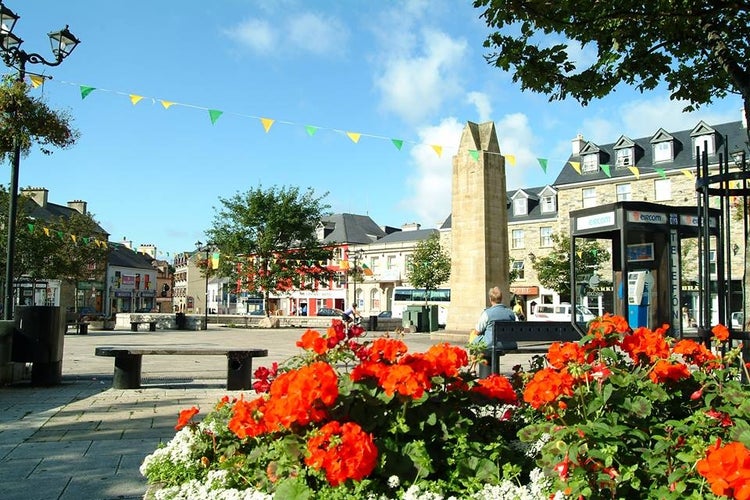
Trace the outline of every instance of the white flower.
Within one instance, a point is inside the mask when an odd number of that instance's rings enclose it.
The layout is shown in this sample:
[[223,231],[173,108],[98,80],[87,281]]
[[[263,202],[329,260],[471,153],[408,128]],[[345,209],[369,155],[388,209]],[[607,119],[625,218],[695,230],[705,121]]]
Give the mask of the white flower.
[[400,481],[398,477],[399,476],[393,475],[388,478],[388,482],[387,483],[390,488],[396,488],[400,485]]

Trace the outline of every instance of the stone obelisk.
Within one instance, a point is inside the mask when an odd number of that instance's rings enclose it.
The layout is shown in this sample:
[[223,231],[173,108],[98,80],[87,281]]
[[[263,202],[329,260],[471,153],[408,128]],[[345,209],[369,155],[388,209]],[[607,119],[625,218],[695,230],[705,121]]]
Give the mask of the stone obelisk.
[[497,285],[503,292],[503,302],[508,305],[509,295],[509,254],[505,160],[500,151],[493,121],[480,124],[468,122],[463,131],[459,148],[453,159],[452,180],[451,245],[451,302],[446,329],[452,332],[469,332],[476,324],[481,311],[488,306],[488,289]]

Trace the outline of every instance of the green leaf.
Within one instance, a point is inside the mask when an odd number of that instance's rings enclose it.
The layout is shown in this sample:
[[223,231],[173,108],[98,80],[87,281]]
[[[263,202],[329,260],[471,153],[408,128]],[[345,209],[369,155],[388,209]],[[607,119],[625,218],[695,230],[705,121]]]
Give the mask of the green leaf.
[[273,498],[280,500],[307,500],[313,497],[313,491],[299,478],[287,478],[280,482]]

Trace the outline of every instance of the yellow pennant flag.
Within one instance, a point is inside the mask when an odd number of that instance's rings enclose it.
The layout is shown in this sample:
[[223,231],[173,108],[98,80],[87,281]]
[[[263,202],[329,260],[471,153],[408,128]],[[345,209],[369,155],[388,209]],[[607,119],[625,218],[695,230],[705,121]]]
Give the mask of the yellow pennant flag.
[[636,179],[639,179],[640,177],[640,173],[638,168],[637,167],[629,166],[628,169],[635,175]]
[[682,172],[684,175],[690,179],[694,179],[694,175],[691,170],[687,169],[683,169]]
[[579,175],[581,174],[581,164],[582,163],[578,162],[569,161],[570,165],[574,168]]
[[77,243],[77,236],[75,235],[70,235],[71,239],[74,243]]
[[161,103],[164,108],[165,109],[169,109],[172,105],[176,104],[173,102],[164,100],[160,100]]
[[354,143],[358,143],[359,139],[360,141],[361,134],[359,133],[350,132],[346,132],[346,134]]
[[50,234],[50,229],[46,227],[44,227],[43,230],[46,236],[49,236]]
[[40,86],[44,83],[44,77],[43,77],[39,75],[31,75],[30,77],[31,83],[33,88],[36,88]]
[[132,94],[130,94],[129,97],[132,104],[135,105],[141,100],[143,99],[143,96],[136,95]]
[[274,119],[264,118],[260,118],[260,120],[264,128],[266,133],[268,133],[275,120]]
[[442,146],[438,145],[431,145],[432,149],[436,152],[437,156],[440,157],[442,156],[442,150],[443,150]]
[[513,166],[516,166],[516,159],[515,155],[505,155],[505,157],[509,164]]

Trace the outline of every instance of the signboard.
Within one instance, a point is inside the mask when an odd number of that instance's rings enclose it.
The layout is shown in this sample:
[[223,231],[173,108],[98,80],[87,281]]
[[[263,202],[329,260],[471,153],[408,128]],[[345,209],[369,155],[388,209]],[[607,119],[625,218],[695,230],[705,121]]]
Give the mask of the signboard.
[[668,218],[666,214],[662,213],[649,212],[633,211],[628,211],[626,217],[628,222],[642,223],[657,224],[667,224]]
[[605,213],[581,217],[576,218],[576,230],[582,230],[615,225],[615,212],[607,212]]
[[627,245],[627,262],[639,262],[654,261],[654,243],[644,243],[642,244],[633,244]]

